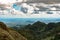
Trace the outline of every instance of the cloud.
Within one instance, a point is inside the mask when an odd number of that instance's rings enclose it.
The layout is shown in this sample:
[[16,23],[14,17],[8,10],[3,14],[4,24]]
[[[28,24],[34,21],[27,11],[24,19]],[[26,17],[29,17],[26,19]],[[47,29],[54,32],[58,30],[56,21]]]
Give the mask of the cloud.
[[1,5],[2,4],[6,4],[18,2],[26,2],[28,0],[0,0]]
[[[23,13],[23,11],[21,11],[21,10],[19,11],[19,10],[17,10],[15,8],[12,8],[10,9],[12,12],[11,13],[8,13],[6,14],[6,12],[4,11],[5,14],[7,15],[0,15],[0,17],[3,17],[3,18],[59,18],[60,16],[59,14],[60,12],[58,11],[58,12],[57,11],[50,11],[50,10],[59,10],[55,7],[56,6],[60,7],[58,4],[55,5],[55,4],[44,4],[44,3],[42,3],[43,5],[40,4],[40,5],[35,5],[34,3],[33,4],[21,3],[21,4],[16,6],[16,7],[19,9],[20,6],[29,10],[27,10],[27,14]],[[38,12],[38,14],[33,13],[34,12],[34,10],[41,10],[41,9],[44,9],[41,11]],[[19,6],[18,8],[17,6]],[[12,15],[15,14],[15,15]],[[39,6],[37,7],[37,6]],[[37,3],[36,4],[37,4]],[[52,6],[51,5],[52,5]],[[48,10],[47,10],[48,9]],[[33,13],[33,14],[32,13]],[[52,14],[51,14],[52,13]]]
[[43,3],[60,3],[60,0],[27,0],[27,2],[31,2],[38,3],[42,2]]
[[7,4],[17,2],[14,0],[0,0],[0,3],[3,4]]

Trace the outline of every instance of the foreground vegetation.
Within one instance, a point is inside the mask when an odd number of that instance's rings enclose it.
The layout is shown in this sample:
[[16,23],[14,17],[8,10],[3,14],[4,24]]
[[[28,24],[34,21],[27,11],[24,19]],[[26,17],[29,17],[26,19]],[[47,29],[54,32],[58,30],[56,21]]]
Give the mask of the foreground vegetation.
[[[17,29],[18,32],[29,40],[60,40],[60,22],[56,23],[50,23],[46,24],[42,22],[38,21],[38,22],[33,23],[35,24],[29,24],[23,27],[20,27],[20,29]],[[14,29],[16,29],[15,27]]]

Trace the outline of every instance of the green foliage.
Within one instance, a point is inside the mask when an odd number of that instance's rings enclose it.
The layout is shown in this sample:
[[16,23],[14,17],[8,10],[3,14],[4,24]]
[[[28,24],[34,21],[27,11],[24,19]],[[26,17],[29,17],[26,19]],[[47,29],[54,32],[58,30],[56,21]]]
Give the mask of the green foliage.
[[53,40],[60,40],[60,32],[55,35],[55,39]]
[[[21,34],[29,40],[58,40],[57,33],[60,32],[60,22],[56,23],[50,23],[46,24],[42,22],[38,21],[33,24],[29,24],[25,26],[22,28],[18,29],[18,32]],[[59,36],[59,35],[58,34],[58,36]],[[60,40],[60,39],[59,38],[59,40]]]
[[55,23],[51,23],[47,24],[46,30],[49,30],[47,31],[52,30],[57,27],[57,24]]

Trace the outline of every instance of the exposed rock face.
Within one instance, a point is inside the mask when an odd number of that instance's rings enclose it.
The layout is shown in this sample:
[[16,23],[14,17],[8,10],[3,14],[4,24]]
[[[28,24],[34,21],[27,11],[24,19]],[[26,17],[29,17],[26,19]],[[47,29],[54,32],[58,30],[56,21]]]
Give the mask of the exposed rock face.
[[[19,34],[19,33],[12,29],[6,27],[6,25],[4,23],[0,22],[0,40],[27,40],[26,38]],[[3,28],[3,26],[5,27]],[[4,25],[2,26],[2,25]],[[6,29],[8,29],[6,30]],[[8,31],[7,31],[8,30]]]

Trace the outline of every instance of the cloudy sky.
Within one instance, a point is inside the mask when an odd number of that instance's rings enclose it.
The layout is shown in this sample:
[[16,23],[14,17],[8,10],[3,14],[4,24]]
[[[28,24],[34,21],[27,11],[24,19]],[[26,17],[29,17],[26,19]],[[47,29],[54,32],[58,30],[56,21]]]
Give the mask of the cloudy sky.
[[28,0],[26,1],[33,2],[46,2],[44,3],[49,2],[55,2],[59,3],[60,1],[60,0]]
[[[13,3],[17,1],[15,0],[0,0],[0,3],[4,4]],[[21,2],[22,0],[19,1]]]
[[[57,12],[54,12],[55,14],[53,14],[51,15],[51,14],[49,14],[47,15],[47,13],[46,12],[43,12],[43,14],[40,15],[40,14],[38,14],[36,15],[36,14],[30,16],[30,15],[25,15],[25,14],[23,14],[22,12],[18,11],[15,10],[16,13],[20,13],[21,15],[6,15],[4,16],[4,15],[0,15],[1,17],[8,17],[8,18],[11,17],[12,18],[12,17],[14,18],[15,17],[15,18],[18,17],[18,18],[38,18],[39,16],[40,18],[44,18],[45,17],[45,18],[57,18],[57,17],[60,17],[60,15],[59,14],[57,14]],[[51,2],[51,0],[0,0],[0,2],[1,4],[8,4],[8,3],[22,2],[25,1],[25,2]],[[26,3],[22,4],[23,7],[27,8],[29,11],[28,11],[30,14],[31,10],[33,10],[33,6],[31,6],[27,4]],[[52,0],[52,2],[60,2],[60,0]],[[54,9],[55,9],[55,6]],[[15,16],[13,17],[13,16]],[[45,5],[45,4],[44,4]],[[49,6],[48,6],[49,7]],[[16,7],[17,8],[17,7]]]
[[26,0],[0,0],[0,3],[5,4],[12,3],[19,2],[28,1]]
[[60,0],[0,0],[0,3],[5,3],[3,4],[12,3],[19,1],[17,2],[24,2],[22,1],[27,2],[43,2],[48,3],[46,2],[50,3],[49,2],[51,3],[56,2],[56,3],[60,3]]

